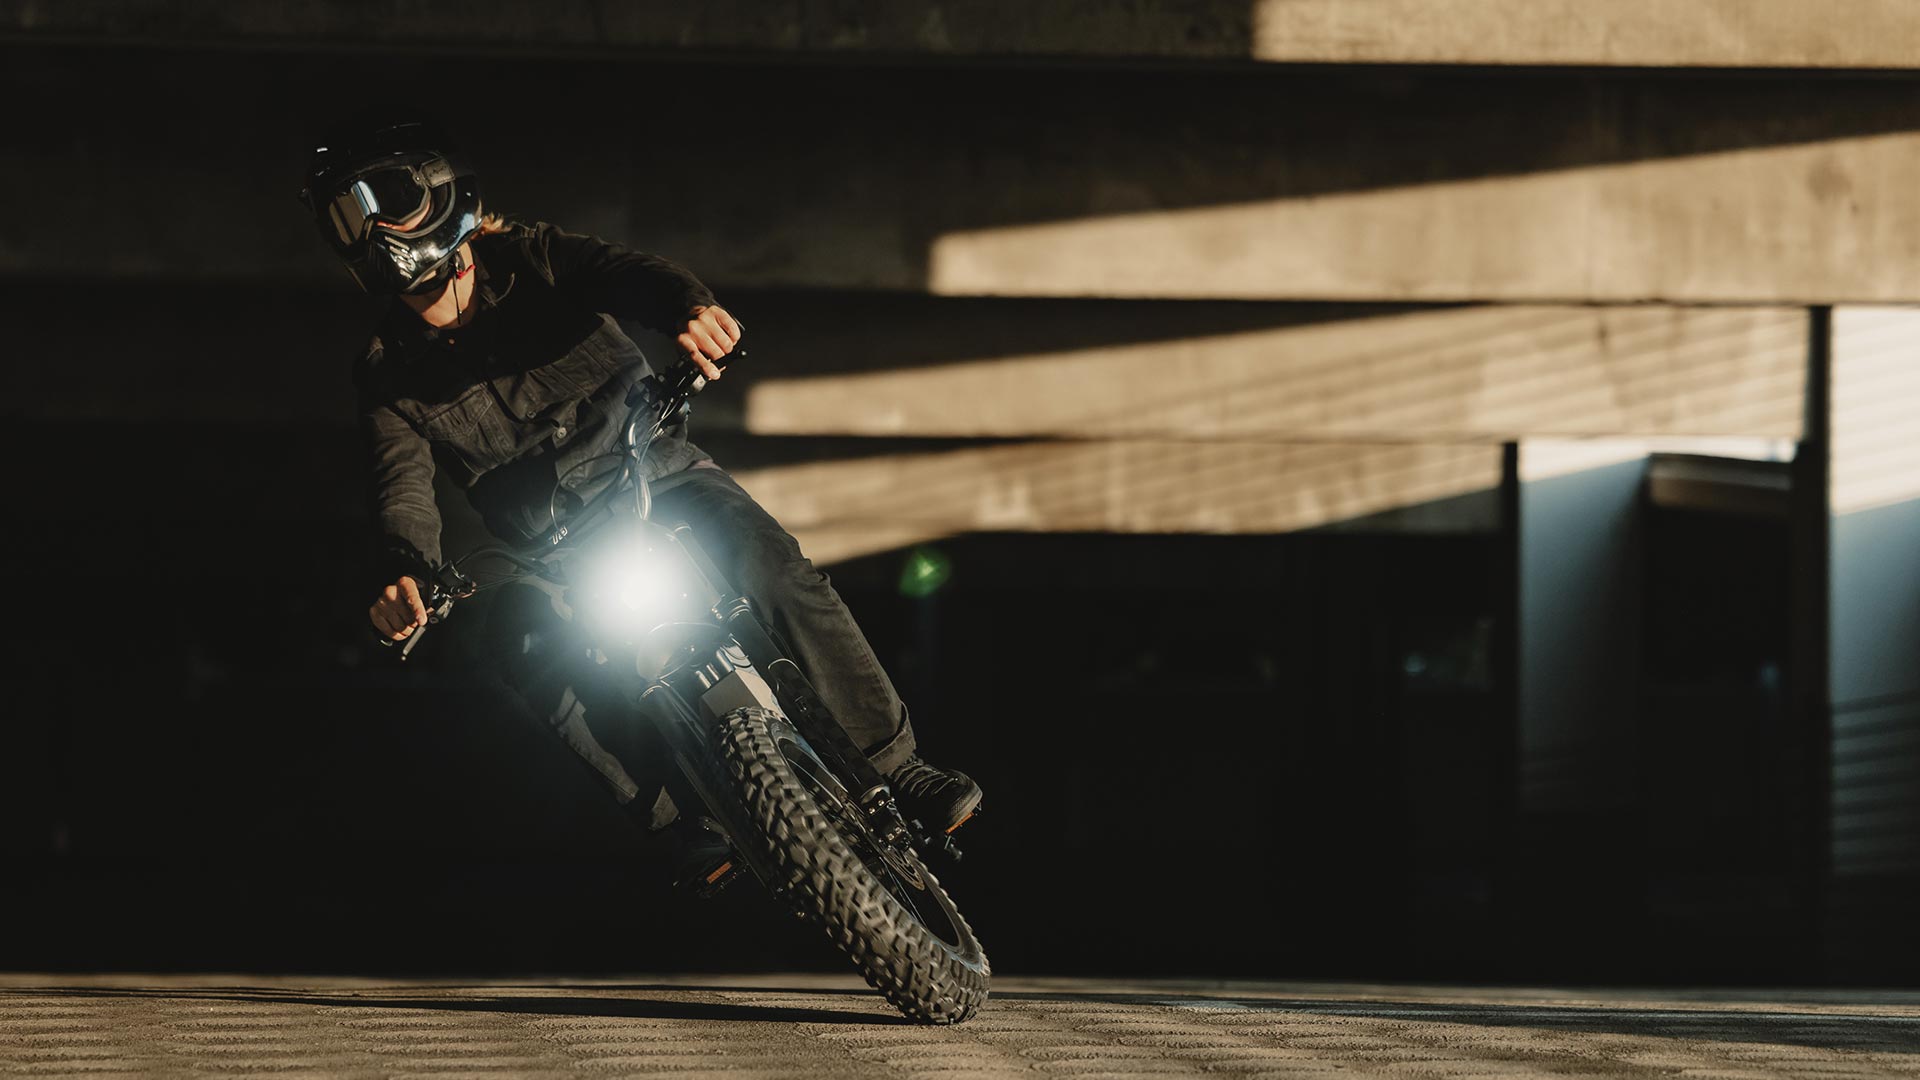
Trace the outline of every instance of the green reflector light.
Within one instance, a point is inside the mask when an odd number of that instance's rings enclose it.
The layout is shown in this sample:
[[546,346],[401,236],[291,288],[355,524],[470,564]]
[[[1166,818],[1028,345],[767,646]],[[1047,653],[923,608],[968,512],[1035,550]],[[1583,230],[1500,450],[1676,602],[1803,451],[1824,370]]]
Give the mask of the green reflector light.
[[935,548],[917,547],[908,553],[901,575],[899,585],[900,592],[907,597],[918,599],[929,596],[943,586],[951,578],[952,568],[950,559]]

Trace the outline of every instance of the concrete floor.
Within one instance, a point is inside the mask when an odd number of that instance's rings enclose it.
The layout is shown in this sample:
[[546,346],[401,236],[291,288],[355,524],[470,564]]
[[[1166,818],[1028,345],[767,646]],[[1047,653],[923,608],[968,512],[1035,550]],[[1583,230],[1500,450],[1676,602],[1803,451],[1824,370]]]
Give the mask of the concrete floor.
[[327,1077],[665,1075],[749,1077],[931,1077],[1216,1075],[1435,1077],[1520,1076],[1851,1077],[1920,1075],[1920,994],[1896,992],[1603,992],[1314,983],[996,979],[994,998],[977,1019],[953,1029],[908,1025],[854,978],[821,975],[657,977],[629,979],[401,980],[232,976],[88,976],[0,974],[0,1075],[239,1074]]

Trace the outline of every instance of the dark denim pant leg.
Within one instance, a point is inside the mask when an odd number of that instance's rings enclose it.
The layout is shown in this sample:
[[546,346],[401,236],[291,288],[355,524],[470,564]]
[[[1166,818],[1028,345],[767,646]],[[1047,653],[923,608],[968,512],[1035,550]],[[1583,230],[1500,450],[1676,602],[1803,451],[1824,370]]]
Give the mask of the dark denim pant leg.
[[784,642],[830,712],[884,774],[913,754],[915,742],[906,708],[865,637],[828,578],[803,555],[796,540],[725,472],[709,466],[689,470],[677,485],[657,495],[652,516],[662,523],[685,522],[692,526],[702,548]]

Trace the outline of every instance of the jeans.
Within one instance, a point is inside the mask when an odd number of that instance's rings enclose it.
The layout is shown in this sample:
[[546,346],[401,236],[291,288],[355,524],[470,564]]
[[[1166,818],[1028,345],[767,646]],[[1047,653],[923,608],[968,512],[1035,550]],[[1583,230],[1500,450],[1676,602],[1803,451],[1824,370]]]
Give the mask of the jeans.
[[[916,745],[905,705],[826,574],[804,557],[797,542],[722,469],[705,464],[673,477],[675,484],[654,496],[652,519],[665,524],[686,522],[735,590],[747,597],[761,620],[783,641],[829,711],[883,774],[905,761]],[[634,716],[608,674],[597,667],[555,609],[558,588],[536,579],[490,592],[479,647],[479,671],[562,738],[612,788],[617,798],[661,827],[674,817],[674,807],[660,790],[668,758],[647,720]]]

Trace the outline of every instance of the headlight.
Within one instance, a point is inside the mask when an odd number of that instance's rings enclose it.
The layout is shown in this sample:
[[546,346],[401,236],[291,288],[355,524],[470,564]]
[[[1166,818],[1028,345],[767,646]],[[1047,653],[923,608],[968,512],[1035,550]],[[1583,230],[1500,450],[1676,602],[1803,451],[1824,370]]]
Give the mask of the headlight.
[[694,581],[685,557],[664,530],[646,523],[607,526],[578,557],[577,570],[569,571],[576,596],[575,606],[598,633],[634,644],[661,623],[699,618],[692,595]]

